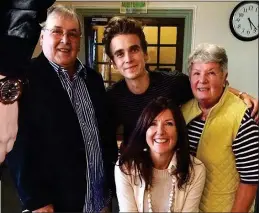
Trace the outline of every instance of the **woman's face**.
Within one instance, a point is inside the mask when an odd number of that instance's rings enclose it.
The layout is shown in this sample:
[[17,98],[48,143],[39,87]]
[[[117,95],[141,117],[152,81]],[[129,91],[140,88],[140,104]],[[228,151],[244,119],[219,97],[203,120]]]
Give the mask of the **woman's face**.
[[163,155],[169,157],[173,155],[172,151],[175,147],[177,142],[177,132],[174,118],[173,117],[172,113],[169,109],[165,109],[167,110],[162,111],[153,121],[151,125],[147,130],[146,135],[146,140],[148,145],[150,149],[151,156],[159,156]]
[[227,73],[222,71],[219,64],[214,62],[211,62],[207,63],[193,63],[192,68],[190,74],[190,81],[193,94],[203,108],[204,107],[209,108],[215,105],[219,100],[222,94],[226,80],[227,76]]

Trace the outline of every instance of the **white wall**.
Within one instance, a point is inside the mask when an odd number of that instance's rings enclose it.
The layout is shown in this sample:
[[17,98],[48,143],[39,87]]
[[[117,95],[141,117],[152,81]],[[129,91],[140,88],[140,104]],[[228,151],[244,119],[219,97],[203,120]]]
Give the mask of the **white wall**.
[[[231,86],[240,90],[245,91],[254,96],[258,97],[258,39],[251,42],[244,42],[237,39],[232,35],[229,26],[229,18],[232,10],[238,3],[237,1],[225,2],[226,1],[210,2],[187,1],[182,0],[180,1],[169,1],[165,2],[161,1],[148,1],[148,8],[158,8],[162,9],[175,8],[191,8],[194,10],[193,29],[192,49],[198,44],[204,42],[216,43],[225,47],[229,58],[229,77],[228,77]],[[101,2],[85,1],[61,1],[57,3],[69,4],[75,8],[82,7],[118,8],[120,3],[115,1],[111,2]],[[80,58],[84,59],[84,54],[82,51],[79,55]],[[83,44],[81,50],[85,50]],[[38,53],[39,49],[37,49],[36,54]]]
[[196,45],[202,42],[210,42],[218,44],[224,46],[227,52],[229,60],[229,79],[231,86],[235,87],[242,91],[245,91],[258,97],[258,39],[250,42],[241,41],[235,38],[232,34],[229,28],[229,17],[233,8],[237,3],[224,2],[218,3],[210,3],[201,3],[197,4],[197,8],[196,15],[194,45]]

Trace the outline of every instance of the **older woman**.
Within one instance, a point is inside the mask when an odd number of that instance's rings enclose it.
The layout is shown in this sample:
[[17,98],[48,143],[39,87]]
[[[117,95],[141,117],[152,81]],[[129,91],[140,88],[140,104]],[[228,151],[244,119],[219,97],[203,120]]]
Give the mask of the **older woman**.
[[200,210],[204,212],[248,212],[253,203],[258,185],[259,133],[258,127],[250,115],[250,112],[245,105],[240,99],[229,92],[226,86],[228,60],[225,49],[213,44],[200,44],[189,57],[189,73],[192,90],[195,98],[183,106],[182,110],[187,124],[190,141],[191,152],[204,163],[207,171],[207,175],[204,192],[201,201]]
[[135,129],[126,147],[119,160],[119,166],[115,166],[115,178],[117,195],[121,212],[197,212],[205,181],[205,167],[199,160],[189,155],[188,135],[183,116],[179,108],[166,98],[157,98],[150,103],[143,111],[138,121]]

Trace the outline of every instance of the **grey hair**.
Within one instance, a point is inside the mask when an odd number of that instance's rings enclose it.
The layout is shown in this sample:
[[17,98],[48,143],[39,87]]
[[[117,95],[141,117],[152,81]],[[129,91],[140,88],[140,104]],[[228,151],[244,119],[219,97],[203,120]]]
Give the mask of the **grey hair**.
[[73,18],[77,20],[79,25],[79,31],[82,32],[81,26],[82,26],[78,15],[77,14],[74,9],[63,5],[58,4],[60,5],[54,5],[48,9],[47,14],[47,18],[45,22],[41,23],[41,27],[44,28],[45,28],[46,24],[51,16],[54,15],[58,14],[59,15],[66,18]]
[[199,62],[202,63],[207,63],[214,62],[219,64],[223,73],[228,71],[228,58],[226,52],[226,51],[224,48],[217,45],[216,44],[202,43],[203,44],[199,44],[196,48],[190,55],[188,59],[188,70],[190,74],[190,72],[192,68],[192,64],[195,63]]

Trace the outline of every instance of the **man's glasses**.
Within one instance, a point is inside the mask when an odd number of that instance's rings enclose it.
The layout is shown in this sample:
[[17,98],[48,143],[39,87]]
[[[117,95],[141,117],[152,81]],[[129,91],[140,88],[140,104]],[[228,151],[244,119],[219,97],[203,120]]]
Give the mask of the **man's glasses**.
[[65,34],[66,36],[67,34],[67,37],[71,40],[76,40],[81,37],[81,33],[77,31],[72,30],[70,31],[65,31],[62,29],[49,29],[45,28],[43,29],[49,31],[52,36],[56,39],[60,39],[61,40]]

